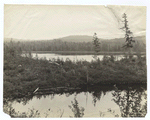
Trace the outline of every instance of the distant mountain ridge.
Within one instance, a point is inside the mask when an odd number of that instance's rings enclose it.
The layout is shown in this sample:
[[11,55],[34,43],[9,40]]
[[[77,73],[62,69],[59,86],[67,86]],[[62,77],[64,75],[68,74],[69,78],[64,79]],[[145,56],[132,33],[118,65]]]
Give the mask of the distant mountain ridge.
[[[49,39],[45,40],[47,39],[43,40],[42,39],[40,40],[36,40],[39,41],[47,41],[51,40],[49,41],[56,40],[61,40],[65,42],[92,42],[93,36],[83,35],[69,35],[71,36],[61,37],[63,38],[51,39],[52,40]],[[124,42],[125,40],[125,38],[121,38],[109,39],[105,39],[99,38],[100,41],[111,42]],[[137,41],[143,41],[141,42],[146,43],[146,36],[139,36],[132,38]],[[35,40],[30,40],[16,39],[12,38],[12,40],[18,42],[16,41],[21,41],[19,42],[24,41],[37,41]],[[4,38],[4,41],[11,41],[11,38]]]
[[[93,37],[92,36],[82,35],[70,35],[72,36],[68,36],[61,38],[58,39],[64,41],[69,42],[92,42]],[[120,41],[125,41],[125,38],[121,38],[109,39],[105,39],[99,38],[100,41],[107,41],[111,42],[109,41],[113,42],[117,41],[120,42],[118,41],[122,42]],[[137,41],[144,41],[142,42],[146,43],[146,36],[139,36],[132,38]]]
[[72,35],[68,36],[60,38],[59,39],[63,41],[70,42],[91,42],[93,38],[92,36],[84,35]]

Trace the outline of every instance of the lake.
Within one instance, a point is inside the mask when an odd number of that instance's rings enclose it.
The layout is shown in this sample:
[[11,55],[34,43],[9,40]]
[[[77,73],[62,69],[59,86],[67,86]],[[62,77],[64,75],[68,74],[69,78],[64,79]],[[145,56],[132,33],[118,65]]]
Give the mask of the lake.
[[[121,117],[121,113],[120,110],[119,105],[114,102],[113,99],[118,99],[119,97],[117,96],[113,96],[113,92],[117,94],[116,89],[116,87],[112,86],[102,85],[104,86],[99,86],[89,87],[87,86],[86,90],[82,90],[71,92],[56,93],[44,95],[38,95],[38,93],[32,97],[28,99],[22,100],[24,99],[18,99],[13,101],[12,103],[12,107],[15,108],[15,111],[23,112],[27,112],[30,109],[34,109],[39,111],[40,115],[40,117],[74,117],[74,113],[71,108],[74,108],[74,110],[78,108],[84,108],[84,112],[83,110],[84,116],[82,117],[115,117],[113,116]],[[136,85],[138,86],[134,86],[134,88],[130,86],[129,89],[130,87],[129,93],[133,93],[134,91],[134,95],[129,94],[129,99],[133,101],[132,105],[136,104],[136,101],[134,101],[136,97],[141,98],[137,104],[134,109],[138,109],[139,105],[143,105],[147,102],[144,98],[144,93],[147,93],[146,89],[141,86],[142,85]],[[121,101],[127,102],[126,96],[127,94],[127,88],[124,84],[124,86],[121,86],[118,93],[120,93],[120,97],[124,98],[126,98],[125,99]],[[73,104],[75,105],[77,106],[73,106]]]
[[[44,60],[44,58],[48,60],[51,59],[59,59],[57,58],[64,60],[64,61],[69,58],[69,60],[74,61],[74,62],[78,60],[78,61],[82,60],[81,61],[87,60],[85,61],[92,62],[90,61],[94,60],[93,55],[63,55],[51,53],[45,53],[47,54],[42,53],[38,54],[34,53],[32,53],[32,57],[35,58],[37,54],[38,58],[43,58]],[[125,56],[123,55],[114,55],[116,61],[119,60],[120,60]],[[102,60],[104,55],[98,55],[97,57],[101,60]],[[135,54],[134,57],[136,57]]]

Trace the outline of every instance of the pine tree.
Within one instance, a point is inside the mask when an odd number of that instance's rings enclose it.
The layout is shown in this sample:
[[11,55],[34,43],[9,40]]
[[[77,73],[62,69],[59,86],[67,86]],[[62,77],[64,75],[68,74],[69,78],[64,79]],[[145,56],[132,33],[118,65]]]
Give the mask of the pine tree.
[[97,55],[97,54],[100,50],[100,43],[96,33],[94,33],[93,38],[93,42],[95,53],[96,54],[92,57],[96,60],[98,60]]
[[125,13],[123,14],[124,22],[123,20],[124,26],[121,28],[124,32],[125,30],[125,36],[126,42],[125,40],[126,44],[122,47],[130,48],[129,49],[133,47],[133,44],[132,43],[136,41],[134,39],[133,41],[133,36],[132,38],[133,34],[130,30],[129,26],[128,25],[127,15]]
[[98,53],[100,50],[100,43],[96,33],[94,33],[93,38],[93,43],[95,52]]

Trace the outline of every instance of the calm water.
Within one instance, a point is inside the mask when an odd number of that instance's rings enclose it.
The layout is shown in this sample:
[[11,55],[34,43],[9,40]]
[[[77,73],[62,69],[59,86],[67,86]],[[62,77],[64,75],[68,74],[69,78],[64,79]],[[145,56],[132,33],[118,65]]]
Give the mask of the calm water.
[[[60,58],[58,59],[63,59],[64,61],[68,58],[72,61],[83,60],[87,60],[85,61],[92,62],[90,61],[94,60],[93,55],[65,55],[55,54],[49,53],[51,54],[37,54],[38,56],[38,58],[46,58],[47,60],[51,59],[55,59]],[[114,55],[115,59],[115,60],[119,60],[123,58],[123,55]],[[101,60],[102,60],[104,55],[98,55],[97,57]],[[36,53],[32,53],[32,56],[35,57],[36,57]]]
[[[40,116],[43,117],[47,116],[48,117],[60,117],[62,114],[62,117],[74,117],[74,115],[72,111],[69,106],[69,105],[72,106],[71,102],[75,102],[76,99],[78,103],[78,107],[81,108],[81,107],[85,109],[84,112],[84,116],[82,117],[113,117],[117,114],[120,118],[121,116],[121,115],[119,107],[114,101],[113,102],[114,96],[111,94],[114,93],[113,86],[111,91],[107,86],[105,89],[106,90],[101,90],[104,89],[99,87],[94,90],[90,90],[85,92],[83,91],[71,93],[54,94],[44,95],[36,95],[31,98],[25,102],[22,100],[19,102],[16,100],[12,102],[12,107],[15,108],[15,111],[23,112],[27,112],[30,109],[34,108],[34,109],[39,111],[40,112]],[[126,95],[126,91],[125,90],[121,90],[121,95],[122,97]],[[140,102],[142,104],[143,104],[147,101],[144,101],[144,97],[143,96]],[[116,113],[112,113],[108,112],[108,109],[114,110],[115,112]],[[135,95],[131,96],[130,95],[130,99],[134,99]],[[146,90],[142,90],[141,92],[146,94]],[[141,94],[138,92],[135,94],[138,96]],[[131,89],[130,92],[132,91]],[[50,112],[49,110],[50,108]]]

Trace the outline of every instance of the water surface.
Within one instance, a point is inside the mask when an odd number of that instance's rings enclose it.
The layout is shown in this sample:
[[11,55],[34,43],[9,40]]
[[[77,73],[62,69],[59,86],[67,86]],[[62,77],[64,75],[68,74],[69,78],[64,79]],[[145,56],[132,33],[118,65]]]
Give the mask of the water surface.
[[[94,60],[93,55],[63,55],[50,53],[48,54],[37,54],[38,58],[46,58],[47,60],[52,59],[59,59],[57,58],[64,60],[64,61],[69,58],[69,60],[73,61],[77,61],[78,59],[78,61],[83,60],[81,61],[85,60],[89,62],[92,62],[90,61]],[[114,55],[115,59],[115,60],[119,60],[123,58],[124,55]],[[98,55],[97,57],[101,60],[102,60],[104,55]],[[32,53],[33,57],[35,58],[36,57],[36,53]]]
[[[69,106],[73,107],[72,104],[73,102],[75,105],[75,101],[76,99],[77,103],[76,105],[80,108],[84,108],[84,116],[82,117],[113,117],[116,115],[121,118],[121,114],[120,109],[118,104],[113,101],[114,97],[116,99],[118,99],[116,95],[115,97],[111,94],[115,92],[115,87],[114,90],[107,87],[105,87],[109,89],[101,90],[104,89],[99,86],[99,89],[98,86],[95,90],[83,91],[68,93],[55,94],[43,95],[38,95],[38,94],[34,96],[29,100],[28,99],[25,103],[22,99],[19,103],[18,100],[14,100],[12,103],[12,107],[15,108],[15,111],[23,112],[27,112],[30,109],[34,109],[39,111],[40,113],[40,117],[74,117],[74,113]],[[140,92],[145,93],[146,93],[146,90],[142,88],[139,93],[138,86],[137,89],[131,90],[129,92],[136,91],[138,92],[134,92],[134,95],[130,95],[130,99],[133,100],[135,99],[135,95],[137,96],[141,96]],[[144,96],[142,96],[140,102],[141,105],[144,105],[146,101],[145,99],[144,101]],[[120,91],[122,97],[126,95],[127,91],[122,89],[121,92]],[[113,113],[109,111],[110,110],[115,112]],[[126,98],[124,102],[128,101],[126,100]]]

